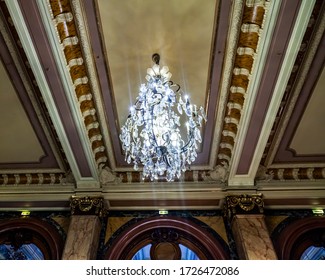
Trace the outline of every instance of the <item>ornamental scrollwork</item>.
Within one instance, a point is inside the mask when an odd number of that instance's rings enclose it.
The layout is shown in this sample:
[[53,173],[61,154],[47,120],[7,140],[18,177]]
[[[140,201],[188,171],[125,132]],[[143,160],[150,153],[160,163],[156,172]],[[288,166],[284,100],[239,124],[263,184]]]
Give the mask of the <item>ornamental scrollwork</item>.
[[225,204],[224,209],[225,207],[224,215],[231,221],[234,216],[240,214],[262,214],[264,211],[264,202],[261,194],[255,194],[247,195],[249,194],[245,194],[241,195],[232,195],[226,196],[225,200]]
[[102,217],[106,216],[107,212],[105,205],[104,199],[101,197],[77,197],[73,196],[70,201],[71,214],[74,215],[95,215],[101,217]]

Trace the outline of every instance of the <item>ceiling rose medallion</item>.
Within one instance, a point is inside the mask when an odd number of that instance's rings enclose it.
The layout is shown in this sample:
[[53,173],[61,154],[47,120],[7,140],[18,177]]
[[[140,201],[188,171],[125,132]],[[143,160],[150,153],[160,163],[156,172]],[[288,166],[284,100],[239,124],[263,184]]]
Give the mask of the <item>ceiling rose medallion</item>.
[[159,62],[160,58],[159,54],[154,54],[152,58],[155,64],[150,68],[147,69],[146,84],[141,84],[138,96],[134,105],[131,107],[129,115],[125,123],[121,128],[120,138],[125,155],[125,159],[129,164],[133,163],[135,170],[139,170],[139,166],[143,164],[142,179],[149,178],[153,181],[163,177],[168,181],[173,181],[180,178],[182,172],[186,172],[186,167],[196,159],[198,146],[202,141],[200,129],[203,121],[207,121],[203,107],[198,107],[190,103],[189,97],[183,94],[179,85],[172,82],[170,79],[172,75],[167,66],[160,67]]

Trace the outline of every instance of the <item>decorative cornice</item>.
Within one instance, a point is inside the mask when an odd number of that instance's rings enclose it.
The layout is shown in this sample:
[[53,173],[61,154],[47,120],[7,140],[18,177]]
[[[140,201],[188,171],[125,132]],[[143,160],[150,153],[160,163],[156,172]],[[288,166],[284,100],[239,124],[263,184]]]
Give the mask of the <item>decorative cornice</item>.
[[51,173],[26,174],[28,173],[24,174],[0,174],[0,185],[4,186],[7,185],[39,185],[46,184],[51,185],[58,184],[62,184],[66,182],[66,179],[65,174]]
[[222,135],[220,140],[217,163],[216,166],[229,166],[232,157],[232,153],[238,130],[238,126],[240,121],[252,70],[261,32],[262,32],[264,19],[266,12],[268,1],[246,1],[243,12],[240,32],[237,45],[237,52],[235,58],[233,71],[230,85],[226,111],[223,124]]
[[[325,19],[322,15],[321,11],[324,4],[323,0],[316,0],[311,16],[298,53],[284,93],[270,134],[261,159],[261,165],[267,166],[271,165],[280,145],[280,142],[286,130],[288,123],[293,112],[297,101],[301,94],[301,90],[310,70],[310,68],[322,36],[324,31]],[[322,20],[318,19],[322,18]]]
[[105,202],[103,197],[93,197],[85,196],[87,197],[82,197],[72,196],[70,200],[71,214],[74,215],[95,215],[99,217],[103,217],[107,215],[107,210],[105,206]]
[[93,94],[87,67],[84,62],[85,61],[80,40],[79,41],[78,27],[75,21],[72,8],[69,0],[50,0],[49,2],[53,23],[57,31],[59,41],[62,46],[68,69],[72,81],[76,99],[77,99],[80,111],[87,134],[98,169],[108,165],[108,157],[107,157],[100,125],[98,119],[97,110],[93,98]]
[[[224,65],[222,70],[223,74],[223,77],[220,82],[220,93],[219,104],[216,113],[215,130],[213,138],[212,146],[211,150],[215,152],[220,145],[220,140],[222,135],[224,119],[225,113],[227,106],[230,85],[232,81],[232,77],[233,67],[236,56],[237,49],[236,47],[238,40],[240,32],[240,28],[242,20],[242,14],[245,0],[237,0],[239,1],[234,1],[232,6],[231,23],[229,29],[229,34],[227,38],[227,45],[225,49],[224,61]],[[218,154],[214,152],[211,156],[211,163],[215,164]],[[229,146],[232,147],[232,145]]]
[[304,180],[312,180],[310,181],[325,179],[325,168],[320,168],[314,167],[316,168],[282,168],[274,169],[272,168],[267,170],[266,174],[270,176],[272,180],[280,180],[282,181],[291,180],[299,181]]
[[242,195],[230,195],[225,197],[224,210],[224,215],[229,221],[233,221],[232,220],[235,215],[239,215],[244,214],[244,215],[251,214],[263,214],[264,210],[264,202],[261,194],[252,194],[250,195],[244,194]]
[[[184,173],[179,179],[175,180],[176,184],[178,182],[212,182],[217,181],[215,182],[219,182],[222,180],[215,180],[210,170],[189,170]],[[128,172],[117,172],[116,177],[117,179],[109,181],[106,182],[109,183],[124,183],[128,184],[133,183],[153,183],[148,179],[142,180],[142,173],[140,172],[135,172],[132,171]],[[158,178],[157,182],[166,182],[165,176],[160,179]],[[105,170],[104,174],[106,177],[107,172]],[[110,175],[109,178],[113,179]]]
[[[81,0],[71,0],[71,5],[73,9],[73,13],[76,24],[78,28],[78,32],[81,46],[83,53],[83,61],[88,71],[89,81],[92,91],[93,99],[95,103],[99,123],[101,130],[103,140],[107,149],[106,154],[110,154],[113,153],[113,148],[110,141],[106,141],[112,136],[110,134],[112,133],[111,128],[107,125],[106,118],[106,113],[103,105],[104,101],[102,95],[101,87],[100,86],[98,76],[94,59],[92,46],[89,39],[89,35],[91,32],[89,29],[89,22],[87,25],[84,18],[88,19],[85,13],[86,8]],[[110,160],[109,163],[110,169],[115,169],[115,164],[116,164],[114,160]],[[107,165],[103,166],[107,169]]]

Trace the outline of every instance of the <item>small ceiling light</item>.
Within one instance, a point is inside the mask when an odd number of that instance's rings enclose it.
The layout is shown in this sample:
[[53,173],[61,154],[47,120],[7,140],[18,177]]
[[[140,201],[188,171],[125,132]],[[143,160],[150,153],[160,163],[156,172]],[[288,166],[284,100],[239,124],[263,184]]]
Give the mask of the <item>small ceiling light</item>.
[[324,214],[324,210],[322,209],[312,209],[313,214],[319,216],[325,215]]
[[22,210],[21,212],[21,216],[29,216],[30,215],[30,211],[28,210]]
[[190,164],[196,159],[197,155],[198,143],[202,143],[201,132],[202,122],[207,120],[203,107],[198,108],[196,105],[191,104],[188,96],[183,96],[179,85],[172,82],[170,79],[172,75],[166,66],[160,68],[159,63],[160,58],[159,54],[155,54],[151,57],[155,63],[152,68],[148,68],[146,77],[147,83],[140,86],[139,95],[136,99],[135,105],[130,109],[130,113],[125,124],[121,128],[120,139],[122,143],[122,148],[125,152],[125,159],[129,164],[133,162],[135,171],[139,169],[139,165],[143,165],[143,178],[149,178],[153,181],[158,179],[160,176],[164,176],[167,181],[172,181],[176,178],[180,178],[182,172],[186,172],[186,166]]

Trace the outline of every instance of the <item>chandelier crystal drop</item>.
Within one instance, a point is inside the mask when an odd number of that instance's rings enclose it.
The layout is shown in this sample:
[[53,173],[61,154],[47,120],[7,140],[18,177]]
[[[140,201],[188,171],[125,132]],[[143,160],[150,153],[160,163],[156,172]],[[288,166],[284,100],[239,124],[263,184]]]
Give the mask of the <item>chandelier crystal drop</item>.
[[170,79],[172,75],[169,71],[168,67],[164,66],[160,69],[159,62],[160,57],[157,53],[151,57],[155,63],[152,68],[148,68],[146,77],[147,83],[140,86],[139,94],[134,105],[130,108],[130,113],[125,123],[121,128],[120,138],[125,155],[125,159],[129,164],[133,163],[135,170],[139,170],[140,165],[144,165],[142,173],[143,179],[148,178],[152,181],[156,180],[160,177],[164,176],[167,181],[173,181],[177,178],[181,178],[181,172],[186,172],[186,166],[189,165],[196,159],[198,146],[202,141],[200,128],[202,127],[202,122],[207,120],[203,107],[199,107],[191,104],[189,98],[183,95],[179,85],[172,82]]

